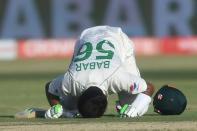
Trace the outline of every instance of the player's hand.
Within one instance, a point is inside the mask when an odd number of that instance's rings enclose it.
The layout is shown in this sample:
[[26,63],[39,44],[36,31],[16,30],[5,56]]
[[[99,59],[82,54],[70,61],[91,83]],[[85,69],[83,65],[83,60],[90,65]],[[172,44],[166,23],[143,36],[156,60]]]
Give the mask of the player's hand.
[[116,109],[119,114],[121,118],[130,117],[135,117],[139,116],[139,114],[136,109],[136,107],[135,109],[132,105],[126,104],[125,104],[122,108],[120,104],[116,103]]
[[140,116],[139,112],[138,112],[137,108],[131,105],[126,104],[121,108],[120,113],[120,117],[123,118],[127,117],[131,117],[131,118]]
[[126,104],[121,108],[120,113],[120,117],[138,117],[144,115],[148,110],[149,105],[151,101],[151,97],[142,93],[138,94],[138,95],[132,104]]
[[45,114],[45,118],[50,119],[59,118],[63,113],[63,109],[62,105],[58,104],[55,105],[51,107],[51,108],[47,110]]

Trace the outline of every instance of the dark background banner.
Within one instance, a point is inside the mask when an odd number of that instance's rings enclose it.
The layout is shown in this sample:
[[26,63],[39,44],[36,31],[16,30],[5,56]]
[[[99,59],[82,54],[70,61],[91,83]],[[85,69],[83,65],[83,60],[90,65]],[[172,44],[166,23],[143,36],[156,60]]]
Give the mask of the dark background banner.
[[0,0],[0,38],[62,38],[66,38],[75,37],[80,34],[80,32],[86,28],[98,25],[105,25],[118,26],[122,28],[129,36],[152,36],[163,37],[170,36],[195,35],[197,32],[197,0]]

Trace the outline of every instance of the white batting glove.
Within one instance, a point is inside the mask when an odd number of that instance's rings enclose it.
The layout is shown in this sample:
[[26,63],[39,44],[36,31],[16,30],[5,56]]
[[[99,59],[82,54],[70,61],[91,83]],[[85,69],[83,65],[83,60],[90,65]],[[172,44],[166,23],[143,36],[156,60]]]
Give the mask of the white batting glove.
[[142,93],[138,94],[138,95],[132,104],[128,105],[129,104],[125,104],[121,109],[120,112],[120,116],[123,117],[129,117],[133,118],[134,117],[138,117],[144,115],[148,110],[149,105],[151,101],[151,97],[145,94]]
[[58,118],[63,114],[63,109],[62,105],[58,104],[55,105],[48,109],[45,113],[45,118],[49,119],[53,119]]

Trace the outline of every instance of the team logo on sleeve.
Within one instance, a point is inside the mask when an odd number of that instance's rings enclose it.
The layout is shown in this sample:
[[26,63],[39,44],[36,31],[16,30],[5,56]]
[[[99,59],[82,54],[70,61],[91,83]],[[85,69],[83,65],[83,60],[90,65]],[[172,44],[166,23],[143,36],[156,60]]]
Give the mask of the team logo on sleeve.
[[136,91],[139,89],[139,84],[138,86],[135,82],[130,86],[130,90],[131,92]]

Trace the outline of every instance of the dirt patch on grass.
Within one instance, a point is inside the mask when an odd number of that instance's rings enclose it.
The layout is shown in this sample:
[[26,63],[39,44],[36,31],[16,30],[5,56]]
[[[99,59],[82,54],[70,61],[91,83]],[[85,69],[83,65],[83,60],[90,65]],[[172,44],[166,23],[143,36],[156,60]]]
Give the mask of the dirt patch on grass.
[[184,121],[182,122],[118,122],[98,123],[88,123],[68,124],[58,124],[50,125],[52,124],[46,125],[48,124],[36,125],[25,125],[5,126],[0,126],[0,130],[3,131],[128,131],[132,130],[137,131],[142,131],[140,130],[147,131],[153,130],[157,131],[160,130],[169,131],[173,130],[180,131],[184,130],[191,131],[197,130],[197,122],[188,121]]

